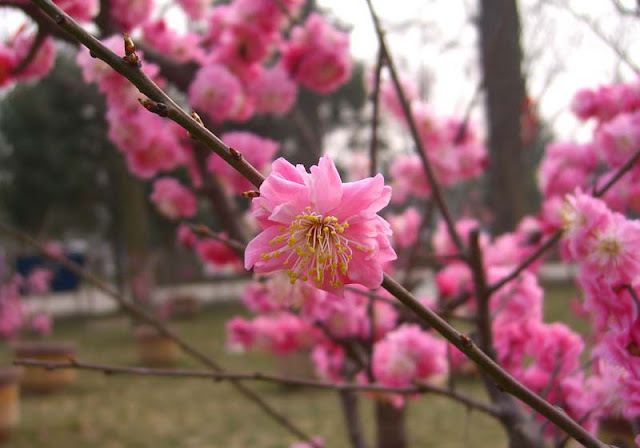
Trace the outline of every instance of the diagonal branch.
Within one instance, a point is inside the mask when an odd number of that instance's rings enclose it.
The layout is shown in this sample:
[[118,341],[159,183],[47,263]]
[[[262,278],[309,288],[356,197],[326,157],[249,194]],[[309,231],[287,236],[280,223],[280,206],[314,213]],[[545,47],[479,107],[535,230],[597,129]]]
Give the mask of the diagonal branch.
[[473,343],[471,339],[459,332],[431,310],[423,306],[415,297],[389,276],[385,275],[382,286],[426,322],[435,330],[442,335],[471,359],[488,375],[495,381],[498,388],[518,398],[538,412],[588,448],[606,448],[608,447],[572,419],[564,412],[551,404],[520,383]]
[[69,16],[49,0],[31,0],[35,4],[51,18],[57,25],[90,50],[91,54],[105,62],[137,87],[140,92],[158,104],[161,115],[167,117],[181,126],[193,136],[205,144],[208,149],[213,151],[217,154],[258,188],[265,177],[242,157],[237,151],[233,151],[215,135],[203,126],[184,110],[149,78],[140,68],[137,64],[132,64],[113,52],[85,30]]
[[30,63],[32,62],[41,46],[48,34],[43,29],[39,28],[38,32],[29,49],[27,53],[23,59],[12,69],[11,74],[13,75],[17,75],[27,68]]
[[[93,285],[116,301],[124,311],[156,328],[160,333],[170,338],[178,344],[183,351],[215,372],[224,373],[223,367],[216,361],[190,344],[156,317],[138,306],[134,303],[127,301],[117,292],[100,279],[84,269],[76,263],[63,256],[53,256],[38,242],[26,234],[18,231],[0,222],[0,230],[25,244],[35,248],[43,255],[53,260]],[[286,417],[282,415],[255,392],[236,379],[230,379],[231,384],[241,393],[260,407],[263,411],[296,436],[316,446],[311,437],[298,428]]]

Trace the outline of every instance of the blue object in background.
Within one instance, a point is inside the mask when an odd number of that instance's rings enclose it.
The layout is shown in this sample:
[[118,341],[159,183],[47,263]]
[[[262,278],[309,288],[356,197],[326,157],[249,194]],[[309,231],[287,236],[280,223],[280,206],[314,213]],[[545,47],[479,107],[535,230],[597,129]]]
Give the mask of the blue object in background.
[[[77,289],[80,281],[78,276],[64,267],[39,255],[32,256],[19,256],[16,260],[16,271],[22,276],[27,276],[34,268],[46,268],[52,270],[54,274],[51,286],[51,291],[68,291]],[[83,267],[85,262],[85,255],[80,253],[68,253],[64,256]]]

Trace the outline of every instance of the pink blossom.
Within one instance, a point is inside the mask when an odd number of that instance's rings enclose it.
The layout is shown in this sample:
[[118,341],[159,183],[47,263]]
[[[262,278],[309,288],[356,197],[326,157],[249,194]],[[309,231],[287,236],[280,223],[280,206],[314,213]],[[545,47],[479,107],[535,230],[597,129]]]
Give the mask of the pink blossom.
[[199,240],[196,235],[187,224],[180,224],[177,229],[176,233],[177,237],[177,241],[184,246],[188,248],[194,248]]
[[[25,68],[15,75],[16,80],[24,82],[41,78],[48,74],[53,67],[55,58],[55,48],[52,37],[48,36],[41,43],[34,57]],[[36,37],[36,33],[28,34],[25,32],[20,32],[12,39],[12,48],[15,53],[14,60],[16,64],[26,58]]]
[[204,66],[197,72],[194,80],[189,87],[189,99],[192,107],[204,111],[214,122],[221,122],[228,118],[237,108],[240,100],[242,100],[242,86],[236,76],[223,66],[218,64],[210,64]]
[[145,23],[149,18],[152,12],[154,5],[154,0],[110,0],[110,10],[112,19],[125,31],[129,31],[136,27]]
[[311,347],[317,340],[320,334],[311,325],[290,313],[282,313],[274,315],[257,317],[251,321],[236,317],[227,324],[228,344],[232,346],[239,345],[246,350],[253,348],[259,350],[280,355],[284,355]]
[[538,176],[540,189],[545,197],[557,195],[562,196],[573,191],[578,187],[586,188],[599,163],[599,157],[593,145],[589,144],[579,144],[571,142],[557,142],[546,146],[545,155],[540,166]]
[[44,247],[45,251],[47,255],[54,258],[58,258],[64,256],[64,249],[62,245],[56,241],[51,240],[47,242]]
[[468,265],[462,262],[453,262],[448,264],[436,274],[436,285],[441,296],[446,297],[455,297],[461,294],[472,291],[473,285],[473,280],[472,273]]
[[[240,260],[236,252],[223,242],[212,238],[206,238],[196,242],[196,251],[201,260],[213,267],[229,266],[234,267],[239,267],[240,263]],[[219,235],[223,238],[228,238],[227,234],[223,232]]]
[[[381,80],[380,85],[380,99],[385,108],[389,110],[397,119],[404,121],[406,118],[394,84],[391,79],[386,78]],[[403,89],[403,92],[409,104],[418,99],[419,95],[418,86],[414,79],[400,75],[400,82]]]
[[595,132],[594,138],[596,146],[604,158],[610,166],[617,168],[623,165],[640,147],[640,111],[632,114],[621,114],[599,127]]
[[47,335],[51,333],[52,325],[52,321],[50,315],[41,314],[37,314],[32,316],[29,324],[30,330],[37,334],[42,336]]
[[258,78],[253,81],[248,87],[249,94],[255,98],[255,102],[256,112],[264,114],[271,113],[278,115],[284,115],[289,111],[295,102],[297,94],[297,85],[291,80],[286,72],[279,64],[273,67],[263,70]]
[[391,226],[393,233],[393,240],[398,247],[405,248],[411,246],[417,242],[420,223],[420,214],[415,207],[409,207],[403,214],[397,215],[392,215],[388,216],[388,220]]
[[197,213],[197,202],[196,198],[192,192],[181,184],[177,179],[169,177],[161,177],[156,180],[153,185],[153,190],[149,198],[156,206],[161,213],[170,219],[175,220],[182,218],[191,218]]
[[65,12],[76,20],[88,22],[97,14],[99,7],[99,0],[55,0],[55,3]]
[[348,80],[351,74],[351,63],[349,55],[349,39],[348,35],[331,27],[322,16],[316,13],[311,13],[303,26],[297,26],[292,30],[291,39],[282,45],[282,56],[284,65],[291,77],[309,89],[324,93],[334,90]]
[[376,380],[382,384],[393,387],[409,386],[414,379],[431,380],[446,373],[447,369],[446,352],[446,343],[421,330],[418,325],[404,324],[394,331],[387,334],[385,338],[375,344],[372,358],[373,372]]
[[10,83],[13,80],[12,75],[12,70],[16,63],[16,59],[14,51],[6,46],[0,42],[0,87],[3,87]]
[[164,19],[159,19],[146,23],[143,27],[144,39],[157,50],[163,53],[164,56],[170,57],[181,62],[193,61],[198,62],[203,62],[205,58],[204,50],[199,45],[200,41],[200,37],[195,34],[189,32],[181,34],[170,28]]
[[165,133],[161,133],[150,137],[149,143],[145,146],[132,148],[125,153],[127,163],[131,172],[137,176],[146,179],[153,177],[160,171],[166,171],[174,169],[181,161],[181,154],[175,141],[172,136]]
[[53,280],[54,274],[51,270],[44,268],[36,268],[30,272],[26,279],[26,286],[29,293],[34,294],[43,294],[49,291],[51,282]]
[[302,165],[294,166],[281,157],[272,164],[272,172],[260,187],[260,196],[252,201],[253,215],[258,221],[263,231],[248,244],[245,254],[245,269],[253,268],[258,273],[285,270],[292,282],[312,280],[320,288],[342,297],[344,284],[358,283],[370,288],[377,288],[381,284],[383,275],[382,264],[397,258],[388,240],[391,231],[389,224],[376,213],[389,203],[391,188],[385,186],[382,175],[356,182],[343,184],[333,162],[328,156],[323,156],[309,174]]
[[[458,250],[450,236],[446,224],[444,220],[440,220],[434,233],[432,239],[432,243],[434,250],[437,254],[442,256],[456,254]],[[474,219],[468,218],[462,218],[455,222],[455,230],[460,236],[465,244],[469,244],[469,235],[473,230],[481,228],[480,223]],[[480,246],[483,247],[489,243],[489,239],[487,235],[481,232],[480,237]]]
[[314,365],[315,371],[319,378],[337,382],[343,380],[342,374],[344,359],[344,349],[339,345],[331,343],[320,343],[313,348],[311,358]]
[[185,12],[191,20],[198,20],[204,17],[205,13],[212,4],[212,0],[178,0],[177,2]]
[[[238,131],[224,133],[219,137],[229,146],[235,149],[241,153],[243,157],[257,169],[263,171],[272,161],[280,146],[276,141],[258,136],[250,132]],[[254,188],[252,184],[232,167],[216,154],[211,154],[207,161],[207,167],[208,171],[217,175],[221,181],[228,185],[234,193],[239,194]]]

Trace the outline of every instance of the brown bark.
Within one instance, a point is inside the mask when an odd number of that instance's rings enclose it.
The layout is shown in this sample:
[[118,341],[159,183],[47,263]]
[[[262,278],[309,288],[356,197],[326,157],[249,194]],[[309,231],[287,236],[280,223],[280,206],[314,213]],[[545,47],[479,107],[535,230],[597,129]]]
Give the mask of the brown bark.
[[377,401],[375,406],[376,418],[376,423],[377,441],[376,448],[407,448],[406,431],[406,407],[396,408],[392,404],[385,402]]
[[480,27],[480,45],[485,93],[485,104],[489,130],[489,143],[490,165],[488,175],[488,187],[487,200],[489,208],[494,214],[493,230],[497,233],[512,230],[524,214],[525,208],[527,175],[520,135],[520,113],[525,95],[525,84],[521,69],[522,52],[520,46],[520,23],[516,0],[481,0]]

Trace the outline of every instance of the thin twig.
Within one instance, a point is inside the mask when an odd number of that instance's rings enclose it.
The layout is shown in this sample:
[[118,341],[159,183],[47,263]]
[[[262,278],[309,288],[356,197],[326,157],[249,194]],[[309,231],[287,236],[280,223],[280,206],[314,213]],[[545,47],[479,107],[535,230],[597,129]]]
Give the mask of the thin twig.
[[386,393],[403,395],[424,394],[429,393],[449,397],[471,408],[479,410],[490,415],[497,415],[498,411],[489,404],[458,394],[424,382],[416,382],[415,386],[403,387],[392,387],[373,384],[343,383],[337,383],[267,374],[259,372],[220,372],[182,369],[169,369],[123,366],[85,362],[72,359],[65,362],[56,362],[33,359],[19,359],[14,361],[15,365],[23,366],[40,367],[47,370],[68,369],[99,371],[109,375],[120,374],[174,378],[193,378],[208,379],[216,381],[256,381],[276,383],[292,386],[296,386],[319,389],[330,389],[340,391],[353,391],[377,393]]
[[11,74],[15,76],[21,73],[32,62],[41,46],[48,34],[41,28],[39,28],[37,34],[32,43],[27,53],[23,59],[12,69]]
[[369,153],[370,157],[370,177],[376,176],[377,171],[378,130],[379,119],[379,115],[381,74],[384,63],[383,51],[379,50],[377,60],[374,78],[373,91],[371,99],[373,106],[371,125],[370,149]]
[[433,170],[421,139],[408,101],[402,86],[392,57],[388,49],[380,21],[373,7],[371,0],[366,0],[374,25],[379,43],[381,53],[385,60],[395,87],[396,92],[411,132],[418,154],[420,158],[432,191],[432,196],[440,211],[447,226],[448,231],[458,250],[461,254],[465,253],[463,242],[455,227],[451,214]]
[[223,236],[219,233],[214,231],[206,225],[201,223],[190,223],[186,223],[191,229],[191,230],[198,234],[209,237],[223,243],[235,251],[242,255],[246,248],[246,244],[228,237]]
[[[499,289],[515,278],[557,243],[559,242],[562,236],[562,231],[559,230],[554,233],[537,249],[524,260],[509,274],[494,284],[489,287],[490,293],[494,293]],[[593,197],[601,197],[624,175],[637,163],[640,158],[640,149],[634,155],[627,160],[624,165],[620,167],[613,177],[606,182],[602,187],[594,189]]]

